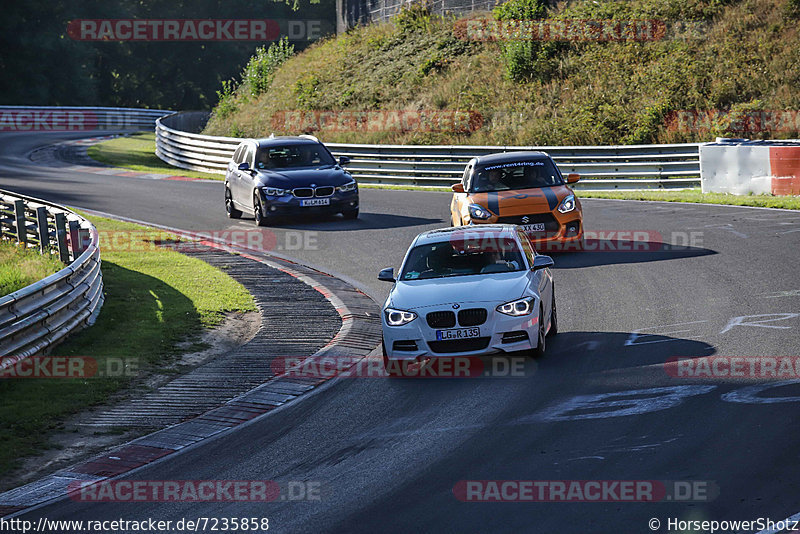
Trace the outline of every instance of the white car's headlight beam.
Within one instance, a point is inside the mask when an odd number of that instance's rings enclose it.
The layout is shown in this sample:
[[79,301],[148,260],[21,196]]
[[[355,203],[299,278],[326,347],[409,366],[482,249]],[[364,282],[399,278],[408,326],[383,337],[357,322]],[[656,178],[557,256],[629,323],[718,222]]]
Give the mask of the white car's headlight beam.
[[417,313],[390,308],[385,308],[384,313],[388,326],[402,326],[411,322],[417,317]]
[[525,297],[525,298],[514,300],[497,306],[496,310],[501,313],[511,316],[522,316],[530,314],[533,309],[533,307],[535,300],[533,297]]

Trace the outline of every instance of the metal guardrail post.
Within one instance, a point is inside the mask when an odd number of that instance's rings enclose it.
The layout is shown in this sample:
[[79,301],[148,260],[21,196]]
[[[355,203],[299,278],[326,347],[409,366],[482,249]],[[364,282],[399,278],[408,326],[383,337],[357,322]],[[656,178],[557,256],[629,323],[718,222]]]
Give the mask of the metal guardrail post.
[[50,242],[47,214],[47,210],[44,206],[36,207],[36,219],[40,253],[44,254],[49,251],[49,240]]
[[56,236],[58,249],[60,260],[64,263],[69,263],[69,249],[67,243],[67,232],[66,225],[67,227],[66,216],[62,213],[56,213],[55,216]]
[[78,230],[78,235],[79,237],[77,245],[78,245],[78,250],[77,255],[81,254],[88,248],[90,240],[90,233],[89,229],[80,227]]
[[25,218],[25,204],[23,200],[16,200],[14,203],[14,212],[16,239],[19,244],[27,245],[27,228]]
[[80,243],[79,226],[78,222],[74,220],[70,220],[68,224],[69,240],[69,247],[71,254],[71,258],[73,262],[80,254]]

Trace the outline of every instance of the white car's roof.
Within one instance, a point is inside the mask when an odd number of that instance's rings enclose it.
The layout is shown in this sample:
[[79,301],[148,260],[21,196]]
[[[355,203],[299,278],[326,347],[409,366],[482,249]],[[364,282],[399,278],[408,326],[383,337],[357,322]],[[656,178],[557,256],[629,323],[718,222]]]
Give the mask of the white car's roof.
[[480,225],[475,225],[437,229],[424,232],[418,235],[414,242],[414,246],[432,243],[457,240],[463,235],[469,239],[483,238],[498,239],[510,238],[515,240],[517,236],[517,226],[512,224],[484,224]]

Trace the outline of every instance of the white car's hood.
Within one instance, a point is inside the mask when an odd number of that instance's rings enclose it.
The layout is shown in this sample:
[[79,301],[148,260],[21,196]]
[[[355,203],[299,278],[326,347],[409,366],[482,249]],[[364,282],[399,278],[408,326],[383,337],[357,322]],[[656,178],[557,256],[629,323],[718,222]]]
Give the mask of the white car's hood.
[[424,307],[455,303],[484,302],[491,302],[502,303],[522,297],[529,283],[529,271],[518,271],[509,273],[458,276],[454,277],[406,281],[398,281],[390,294],[388,304],[393,307],[406,310]]

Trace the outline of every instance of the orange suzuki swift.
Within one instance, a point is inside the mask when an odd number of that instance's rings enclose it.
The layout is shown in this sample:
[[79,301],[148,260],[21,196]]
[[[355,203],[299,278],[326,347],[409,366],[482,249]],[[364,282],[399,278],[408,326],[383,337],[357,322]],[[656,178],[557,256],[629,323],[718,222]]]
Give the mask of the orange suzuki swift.
[[566,181],[550,156],[544,152],[532,151],[522,151],[487,155],[472,159],[466,167],[461,182],[453,185],[454,195],[451,204],[451,222],[453,226],[490,223],[520,224],[539,250],[578,250],[582,248],[584,235],[581,204],[568,184],[575,184],[580,177],[576,174],[568,174]]

